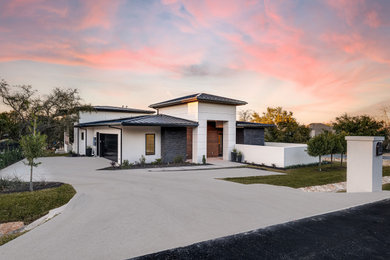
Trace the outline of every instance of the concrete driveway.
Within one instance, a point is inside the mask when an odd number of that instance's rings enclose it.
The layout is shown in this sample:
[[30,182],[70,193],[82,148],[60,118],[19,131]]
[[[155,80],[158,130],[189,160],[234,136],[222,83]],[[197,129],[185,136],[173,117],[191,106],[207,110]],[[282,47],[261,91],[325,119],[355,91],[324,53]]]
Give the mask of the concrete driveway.
[[[95,169],[109,166],[108,160],[97,158],[42,158],[42,163],[36,170],[37,179],[53,180],[71,183],[78,191],[62,214],[18,238],[0,247],[0,259],[122,259],[137,256],[255,229],[379,200],[390,197],[390,192],[349,194],[343,193],[306,193],[291,188],[266,185],[245,185],[214,179],[219,177],[263,175],[272,173],[264,171],[243,168],[195,171],[171,172],[150,172],[146,170],[99,171]],[[28,170],[21,162],[0,171],[0,175],[27,174]]]

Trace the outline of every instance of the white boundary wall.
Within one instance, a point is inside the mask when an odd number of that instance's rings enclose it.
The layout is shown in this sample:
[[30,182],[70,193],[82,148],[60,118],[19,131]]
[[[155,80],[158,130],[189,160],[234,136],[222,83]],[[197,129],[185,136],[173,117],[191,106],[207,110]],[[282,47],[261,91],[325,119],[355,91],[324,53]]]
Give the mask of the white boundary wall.
[[235,146],[237,150],[242,152],[243,156],[243,160],[249,163],[262,164],[269,166],[273,166],[273,164],[277,167],[283,168],[295,165],[318,163],[318,157],[312,157],[307,154],[307,144],[280,143],[266,142],[264,146],[256,145],[250,145],[236,144]]

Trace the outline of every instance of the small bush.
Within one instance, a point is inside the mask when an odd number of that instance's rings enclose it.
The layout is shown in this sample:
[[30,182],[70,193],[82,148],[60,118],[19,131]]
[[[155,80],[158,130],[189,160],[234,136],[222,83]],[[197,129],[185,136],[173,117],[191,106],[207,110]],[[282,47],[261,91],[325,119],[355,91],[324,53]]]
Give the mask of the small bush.
[[145,165],[146,161],[146,159],[144,155],[141,155],[140,159],[139,160],[139,164],[141,165]]
[[22,153],[21,149],[14,149],[12,150],[7,150],[2,153],[0,153],[0,169],[2,169],[14,163],[19,161],[24,158]]
[[12,178],[8,177],[0,177],[0,192],[10,190],[16,190],[16,188],[22,185],[23,181],[17,177]]
[[129,160],[125,160],[122,162],[122,166],[125,167],[129,167],[130,165]]
[[184,162],[183,157],[179,155],[180,156],[176,156],[173,160],[174,163],[179,164]]
[[205,164],[206,164],[206,158],[204,154],[202,158],[202,163]]
[[152,161],[152,165],[158,165],[162,164],[162,160],[163,159],[160,158],[156,159],[153,163]]

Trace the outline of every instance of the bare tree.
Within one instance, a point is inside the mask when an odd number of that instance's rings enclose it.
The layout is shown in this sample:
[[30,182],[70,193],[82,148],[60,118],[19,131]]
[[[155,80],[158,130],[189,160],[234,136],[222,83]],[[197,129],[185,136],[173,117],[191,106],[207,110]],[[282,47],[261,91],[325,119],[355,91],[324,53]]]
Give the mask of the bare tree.
[[252,116],[254,112],[255,111],[249,110],[243,110],[239,111],[239,119],[240,121],[244,121],[248,122],[252,121],[253,117]]

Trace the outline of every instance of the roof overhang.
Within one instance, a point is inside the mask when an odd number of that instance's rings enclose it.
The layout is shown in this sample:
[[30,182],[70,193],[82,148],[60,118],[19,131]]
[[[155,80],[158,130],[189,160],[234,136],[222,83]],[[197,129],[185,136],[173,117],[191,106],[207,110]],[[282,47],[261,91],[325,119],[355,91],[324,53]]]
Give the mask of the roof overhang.
[[172,106],[189,103],[194,102],[213,103],[216,104],[231,105],[236,106],[245,105],[248,103],[247,102],[239,100],[224,97],[203,93],[197,93],[199,94],[194,94],[173,99],[153,104],[148,107],[156,109]]
[[140,116],[125,118],[111,120],[97,121],[82,123],[73,126],[77,128],[92,127],[116,126],[150,126],[173,127],[198,127],[198,122],[193,121],[171,116],[165,115],[146,115],[144,116]]
[[250,122],[241,121],[237,121],[236,123],[236,127],[241,128],[262,128],[275,127],[275,125],[271,124],[266,124]]

